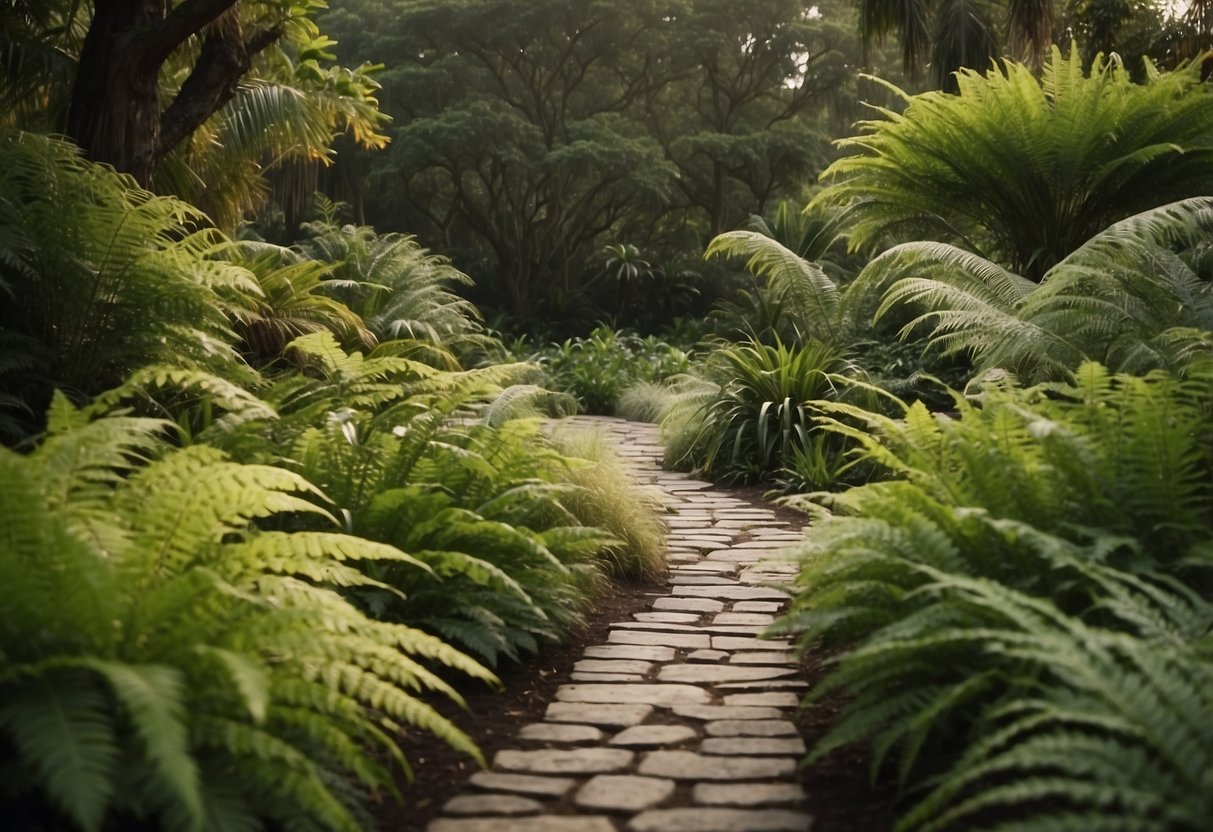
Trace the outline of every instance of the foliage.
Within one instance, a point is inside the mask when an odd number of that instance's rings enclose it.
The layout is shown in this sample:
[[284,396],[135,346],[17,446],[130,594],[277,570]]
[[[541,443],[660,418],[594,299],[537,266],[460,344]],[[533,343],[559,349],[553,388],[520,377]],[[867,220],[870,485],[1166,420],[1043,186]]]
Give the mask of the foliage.
[[809,339],[792,347],[779,342],[772,346],[756,341],[722,346],[707,357],[701,371],[706,384],[690,387],[684,401],[675,405],[666,424],[667,463],[704,472],[720,479],[750,481],[772,474],[816,441],[817,421],[808,407],[811,401],[844,397],[849,389],[843,376],[855,376],[859,371],[835,349],[819,341]]
[[[442,665],[489,680],[483,668],[439,640],[408,627],[369,620],[335,589],[377,584],[355,566],[374,562],[424,573],[427,567],[397,549],[336,533],[322,493],[303,478],[278,468],[234,463],[212,447],[196,446],[174,451],[161,438],[165,422],[79,411],[57,394],[46,439],[27,457],[0,449],[3,484],[0,565],[4,615],[0,635],[0,724],[5,816],[20,826],[99,830],[154,821],[165,828],[219,830],[291,827],[356,830],[365,826],[366,800],[393,790],[391,769],[405,765],[399,731],[430,730],[461,751],[475,753],[470,741],[420,697],[435,692],[459,698],[431,669]],[[306,517],[324,530],[285,534],[272,527],[293,524]]]
[[895,477],[834,495],[811,495],[819,518],[802,552],[795,604],[776,630],[799,633],[805,643],[855,644],[811,698],[842,688],[853,696],[842,719],[812,752],[814,757],[858,739],[872,744],[874,773],[893,763],[902,786],[927,786],[926,797],[903,818],[901,829],[971,828],[993,809],[1016,828],[1114,828],[1151,826],[1167,805],[1168,828],[1197,829],[1209,810],[1206,792],[1191,785],[1207,777],[1207,750],[1197,736],[1210,706],[1203,680],[1211,670],[1205,641],[1213,624],[1209,593],[1213,413],[1209,408],[1213,376],[1207,366],[1193,366],[1184,380],[1158,372],[1144,378],[1116,374],[1090,362],[1079,369],[1074,383],[1027,388],[987,385],[977,403],[956,396],[957,419],[932,414],[916,403],[897,420],[843,404],[820,406],[837,418],[832,427],[863,446],[868,457]]
[[0,319],[7,336],[3,347],[11,355],[0,362],[0,372],[13,372],[2,392],[18,399],[28,412],[43,413],[55,386],[78,398],[110,387],[141,363],[169,361],[180,366],[220,369],[238,379],[242,365],[229,344],[233,339],[228,316],[261,292],[249,271],[222,258],[229,244],[196,210],[175,198],[155,196],[108,169],[84,161],[69,143],[25,133],[8,132],[0,136],[0,291],[6,295]]
[[[357,598],[378,616],[426,628],[493,663],[537,650],[542,641],[557,640],[577,621],[605,566],[616,562],[627,551],[613,529],[598,529],[565,458],[541,437],[534,421],[505,419],[509,405],[494,405],[503,385],[518,381],[531,368],[515,365],[452,373],[389,353],[345,353],[327,332],[297,338],[288,351],[304,372],[285,374],[262,394],[281,417],[273,422],[248,422],[229,435],[212,439],[248,458],[277,463],[296,470],[326,490],[347,533],[398,547],[429,568],[425,571],[399,568],[394,564],[372,565],[367,572],[382,586],[358,590]],[[525,395],[520,387],[506,387],[505,395]]]
[[594,329],[588,337],[568,339],[559,344],[553,344],[533,354],[530,359],[541,366],[547,375],[549,386],[573,394],[586,413],[611,414],[624,391],[638,382],[656,382],[687,370],[690,356],[679,347],[652,336],[642,337],[632,333],[599,326]]
[[819,126],[856,59],[850,9],[832,1],[809,9],[796,0],[661,2],[646,0],[468,0],[390,5],[383,0],[337,0],[321,22],[360,60],[397,62],[382,75],[384,109],[396,119],[391,155],[353,160],[367,173],[372,186],[340,197],[355,202],[358,213],[381,228],[415,230],[426,244],[450,253],[457,267],[475,277],[485,303],[534,324],[550,316],[588,323],[604,315],[647,311],[605,291],[587,311],[588,289],[603,286],[600,255],[605,246],[634,247],[653,268],[651,303],[675,307],[687,285],[672,265],[682,253],[796,190],[824,159],[828,141]]
[[1099,231],[1118,220],[1176,200],[1213,191],[1213,89],[1200,82],[1200,63],[1190,63],[1164,75],[1149,67],[1147,83],[1135,84],[1116,60],[1097,61],[1086,75],[1075,51],[1065,58],[1056,48],[1039,77],[1025,65],[1009,62],[982,74],[967,70],[958,74],[959,94],[927,93],[909,97],[903,114],[881,109],[882,119],[862,123],[864,134],[840,142],[853,153],[834,162],[823,175],[831,180],[815,202],[847,207],[851,246],[861,248],[911,240],[937,240],[957,245],[1035,281]]
[[570,493],[563,503],[583,524],[603,528],[620,542],[605,549],[600,555],[607,574],[616,579],[654,583],[665,577],[666,569],[664,546],[665,530],[658,516],[659,506],[655,500],[643,497],[637,489],[635,481],[610,447],[601,432],[557,430],[554,438],[555,447],[571,461],[566,480],[578,488]]
[[1119,222],[1091,238],[1046,273],[1038,285],[968,251],[942,243],[910,243],[895,247],[871,262],[856,284],[887,288],[879,313],[914,311],[902,330],[903,337],[920,329],[930,329],[930,344],[947,354],[971,354],[978,370],[1002,367],[1025,381],[1065,377],[1084,359],[1100,360],[1113,369],[1139,373],[1158,368],[1180,371],[1199,355],[1208,355],[1213,347],[1213,288],[1209,278],[1207,237],[1213,226],[1213,199],[1198,198],[1159,207]]
[[[378,235],[369,227],[339,226],[329,220],[305,224],[306,238],[295,245],[303,258],[332,264],[329,289],[359,315],[378,340],[410,341],[433,352],[444,351],[453,357],[485,343],[480,313],[473,304],[455,293],[459,287],[471,285],[471,279],[450,265],[449,261],[426,250],[411,236],[395,234]],[[449,361],[448,369],[459,366],[456,361]]]

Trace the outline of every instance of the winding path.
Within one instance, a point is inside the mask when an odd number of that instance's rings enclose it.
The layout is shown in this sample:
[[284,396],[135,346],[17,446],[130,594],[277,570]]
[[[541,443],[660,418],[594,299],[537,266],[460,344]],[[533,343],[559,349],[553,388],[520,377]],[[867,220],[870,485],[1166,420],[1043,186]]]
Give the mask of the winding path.
[[568,684],[559,688],[542,721],[519,727],[514,748],[497,752],[490,769],[471,776],[468,789],[445,803],[442,816],[430,823],[426,832],[802,832],[810,827],[796,770],[806,747],[790,717],[806,685],[788,642],[755,638],[784,606],[788,597],[765,584],[787,577],[791,564],[759,561],[802,536],[772,511],[707,483],[660,469],[661,450],[655,426],[598,417],[577,417],[571,422],[605,430],[642,484],[667,508],[669,574],[666,592],[653,595],[649,609],[612,625],[606,642],[587,647]]

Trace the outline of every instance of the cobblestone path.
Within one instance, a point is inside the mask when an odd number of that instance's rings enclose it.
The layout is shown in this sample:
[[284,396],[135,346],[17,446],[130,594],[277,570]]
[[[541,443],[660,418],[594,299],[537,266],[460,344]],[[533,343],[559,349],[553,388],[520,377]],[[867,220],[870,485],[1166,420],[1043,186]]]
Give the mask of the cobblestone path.
[[612,625],[606,642],[587,647],[568,684],[560,687],[542,722],[519,726],[515,748],[497,752],[490,769],[471,776],[468,790],[448,801],[426,832],[789,832],[810,828],[796,767],[806,748],[790,717],[805,686],[788,642],[755,638],[788,601],[783,593],[764,584],[787,577],[791,565],[759,560],[801,537],[770,510],[703,482],[659,469],[661,453],[655,426],[595,417],[577,417],[572,422],[606,430],[638,478],[668,509],[670,574],[666,592],[654,595],[648,610]]

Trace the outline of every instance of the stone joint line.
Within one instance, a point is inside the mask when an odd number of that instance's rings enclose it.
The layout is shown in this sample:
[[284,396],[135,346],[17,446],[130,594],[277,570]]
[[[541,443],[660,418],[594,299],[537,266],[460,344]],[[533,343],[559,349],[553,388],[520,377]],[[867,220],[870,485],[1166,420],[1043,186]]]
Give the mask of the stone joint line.
[[787,595],[771,586],[789,578],[794,570],[787,562],[763,560],[802,537],[770,509],[707,483],[660,469],[661,450],[656,426],[600,417],[576,417],[568,421],[605,432],[640,483],[667,510],[669,586],[631,621],[612,624],[607,642],[587,647],[568,684],[560,687],[542,722],[521,726],[513,748],[496,753],[490,770],[474,773],[465,791],[448,801],[426,832],[805,832],[811,825],[796,771],[806,746],[791,718],[806,685],[789,642],[757,638],[787,604]]

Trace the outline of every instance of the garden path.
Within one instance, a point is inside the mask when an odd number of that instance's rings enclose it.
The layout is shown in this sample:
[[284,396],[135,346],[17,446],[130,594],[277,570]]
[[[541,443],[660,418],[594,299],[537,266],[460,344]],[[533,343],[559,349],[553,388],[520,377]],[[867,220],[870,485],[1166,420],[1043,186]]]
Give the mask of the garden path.
[[810,828],[796,766],[806,749],[791,716],[806,685],[789,642],[755,638],[788,601],[786,594],[767,585],[788,577],[792,564],[761,560],[802,536],[770,509],[714,485],[660,469],[661,450],[655,426],[601,417],[577,417],[567,421],[605,430],[639,481],[667,509],[669,577],[665,591],[653,594],[649,609],[611,626],[606,643],[587,646],[568,683],[559,688],[542,721],[519,727],[514,747],[497,752],[490,769],[471,776],[468,789],[448,801],[426,832],[791,832]]

